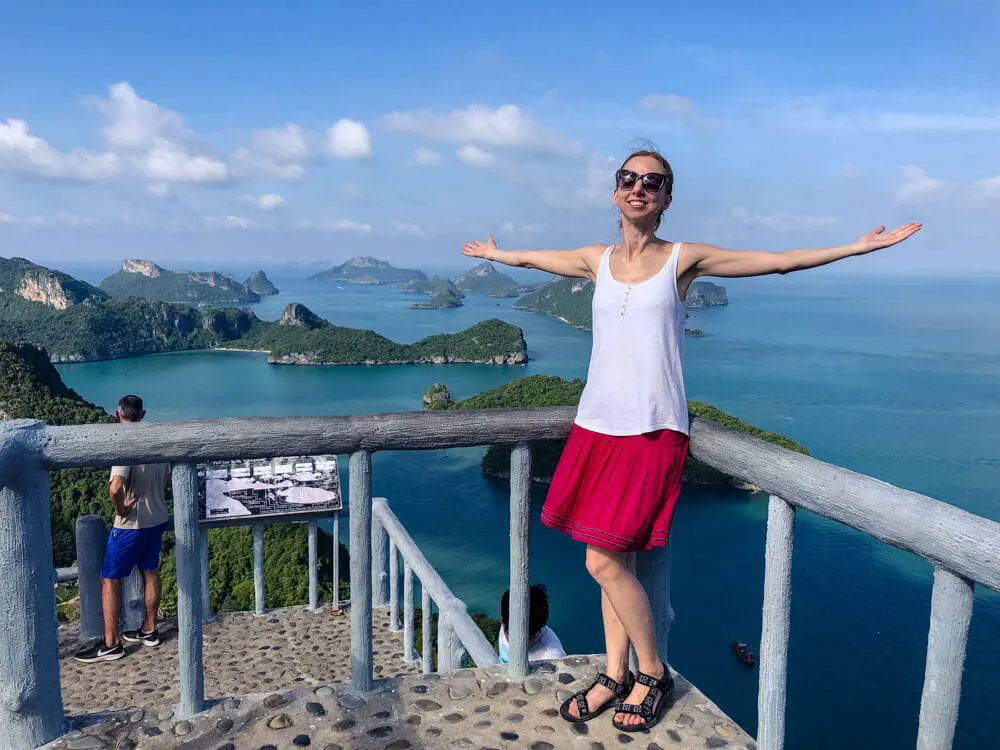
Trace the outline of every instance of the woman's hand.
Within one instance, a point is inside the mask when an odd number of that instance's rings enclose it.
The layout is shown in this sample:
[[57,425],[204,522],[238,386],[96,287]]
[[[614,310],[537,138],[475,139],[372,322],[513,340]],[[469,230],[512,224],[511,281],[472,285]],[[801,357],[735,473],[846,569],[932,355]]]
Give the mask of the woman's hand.
[[886,227],[883,225],[862,236],[855,244],[861,254],[865,254],[894,245],[910,237],[922,228],[922,224],[910,222],[890,232],[886,232]]
[[498,249],[492,235],[489,235],[486,244],[478,240],[465,243],[462,247],[461,254],[473,257],[484,258],[488,260],[495,260],[498,254]]

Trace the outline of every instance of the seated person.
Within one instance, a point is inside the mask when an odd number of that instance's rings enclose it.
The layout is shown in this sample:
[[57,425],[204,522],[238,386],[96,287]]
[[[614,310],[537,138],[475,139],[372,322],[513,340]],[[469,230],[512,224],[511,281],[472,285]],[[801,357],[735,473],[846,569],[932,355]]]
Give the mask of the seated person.
[[[545,585],[537,584],[530,587],[529,605],[528,646],[529,650],[528,657],[529,662],[558,659],[567,655],[559,639],[553,630],[547,626],[549,615],[549,601]],[[505,664],[509,662],[509,646],[507,636],[509,621],[509,588],[501,597],[501,615],[502,625],[500,630],[498,647],[500,663]]]

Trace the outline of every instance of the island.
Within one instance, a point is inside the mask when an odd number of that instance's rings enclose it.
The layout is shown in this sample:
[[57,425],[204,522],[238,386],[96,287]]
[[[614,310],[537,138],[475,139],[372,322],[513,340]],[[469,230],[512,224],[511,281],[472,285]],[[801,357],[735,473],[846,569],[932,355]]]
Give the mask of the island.
[[469,292],[483,293],[493,297],[501,298],[518,296],[524,294],[530,287],[519,283],[507,274],[497,271],[492,262],[486,261],[459,275],[455,280],[455,286],[462,291]]
[[455,308],[464,306],[460,295],[449,289],[445,289],[433,295],[428,301],[415,303],[411,305],[411,309],[440,309]]
[[244,284],[249,290],[262,297],[265,296],[275,295],[279,293],[279,289],[268,278],[263,270],[256,270],[247,279]]
[[[558,377],[541,375],[530,375],[459,401],[453,401],[446,384],[436,382],[423,395],[424,410],[475,409],[562,406],[577,406],[586,382],[579,379],[568,381]],[[687,401],[690,414],[708,419],[741,432],[791,450],[808,455],[807,449],[786,436],[762,430],[704,402]],[[566,441],[538,441],[532,445],[532,465],[533,481],[546,483],[550,481]],[[759,489],[733,477],[728,476],[690,456],[685,467],[684,480],[699,484],[727,484],[749,491],[759,491]],[[490,477],[509,478],[510,446],[492,445],[486,451],[481,464],[483,473]]]
[[57,310],[63,310],[75,305],[92,302],[101,302],[108,299],[108,294],[99,288],[75,278],[65,273],[38,265],[26,259],[17,257],[9,258],[0,258],[0,294],[11,294],[16,295],[27,301],[37,302]]
[[149,260],[125,259],[119,271],[101,281],[99,287],[112,298],[137,297],[156,302],[174,302],[211,306],[260,302],[260,295],[243,284],[215,271],[207,272],[178,272],[166,270]]
[[190,350],[220,348],[265,351],[273,364],[398,364],[437,363],[521,364],[527,361],[526,345],[520,328],[498,320],[487,320],[458,333],[430,336],[412,344],[399,344],[372,331],[332,325],[296,302],[287,305],[279,322],[262,321],[251,310],[234,308],[206,309],[173,303],[153,302],[133,296],[75,305],[59,309],[43,302],[28,300],[15,293],[0,293],[0,338],[24,341],[46,348],[53,362],[82,362]]
[[449,291],[459,298],[464,298],[464,294],[449,278],[435,274],[428,279],[415,279],[399,285],[398,288],[405,293],[410,293],[434,295],[445,291]]
[[370,256],[360,256],[349,259],[342,264],[312,275],[311,279],[328,281],[341,281],[349,284],[372,285],[378,285],[390,283],[399,283],[415,280],[426,280],[426,275],[422,271],[415,269],[398,268],[386,261],[379,260]]
[[[548,314],[576,328],[589,331],[592,327],[592,305],[594,285],[590,280],[577,278],[557,277],[538,288],[520,297],[514,302],[513,307]],[[687,294],[687,310],[727,305],[728,301],[725,288],[712,282],[696,281],[690,285]],[[686,336],[702,337],[708,334],[699,329],[685,329]]]

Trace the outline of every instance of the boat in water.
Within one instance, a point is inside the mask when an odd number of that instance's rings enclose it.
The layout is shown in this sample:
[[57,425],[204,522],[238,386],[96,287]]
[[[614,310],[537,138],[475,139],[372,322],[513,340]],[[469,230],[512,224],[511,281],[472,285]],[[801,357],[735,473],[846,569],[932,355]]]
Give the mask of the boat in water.
[[755,664],[755,659],[754,655],[748,646],[744,642],[734,640],[731,645],[733,651],[737,658],[748,667],[753,667]]

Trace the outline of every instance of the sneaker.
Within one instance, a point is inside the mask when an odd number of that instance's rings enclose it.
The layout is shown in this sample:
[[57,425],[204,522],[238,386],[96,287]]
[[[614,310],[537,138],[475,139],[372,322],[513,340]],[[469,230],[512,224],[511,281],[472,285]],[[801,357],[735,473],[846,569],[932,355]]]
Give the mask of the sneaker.
[[108,648],[102,638],[98,643],[87,649],[82,650],[75,655],[76,660],[83,663],[93,663],[117,660],[125,656],[126,652],[120,642],[112,647]]
[[122,632],[122,637],[126,642],[133,643],[140,643],[145,646],[152,647],[160,646],[160,641],[158,637],[158,633],[155,629],[149,633],[144,632],[140,629]]

